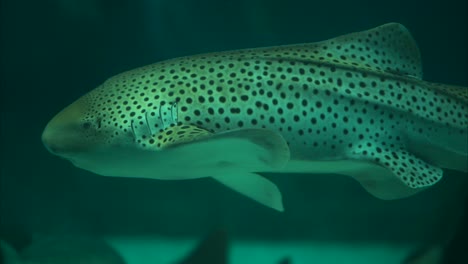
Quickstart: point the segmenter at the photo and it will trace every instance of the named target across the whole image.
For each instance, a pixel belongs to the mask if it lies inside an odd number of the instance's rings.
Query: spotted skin
[[[466,88],[423,82],[419,50],[406,28],[399,24],[391,23],[366,31],[355,33],[316,43],[213,53],[172,59],[125,72],[109,79],[100,86],[80,99],[85,109],[80,122],[92,128],[87,141],[100,141],[104,146],[130,142],[138,144],[139,148],[163,152],[169,142],[185,136],[184,126],[199,128],[202,133],[195,133],[189,141],[229,131],[243,129],[265,129],[279,133],[289,145],[291,165],[273,172],[313,172],[315,169],[294,168],[294,161],[337,161],[341,160],[362,161],[385,168],[411,189],[431,186],[443,177],[442,167],[467,171],[468,95]],[[425,153],[425,146],[445,155]]]

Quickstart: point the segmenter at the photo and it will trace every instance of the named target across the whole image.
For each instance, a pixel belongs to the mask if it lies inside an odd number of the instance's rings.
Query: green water
[[[1,89],[0,237],[18,249],[29,245],[31,234],[53,232],[88,233],[107,238],[130,263],[164,263],[181,257],[194,243],[216,228],[226,229],[232,244],[231,263],[271,263],[282,256],[290,256],[294,263],[398,263],[414,248],[446,240],[458,230],[460,218],[466,208],[468,178],[463,173],[448,171],[442,181],[432,188],[410,198],[396,201],[382,201],[372,197],[352,179],[337,175],[266,175],[282,189],[286,211],[278,213],[255,203],[208,179],[188,181],[165,181],[100,177],[76,168],[66,161],[50,155],[42,145],[40,135],[47,121],[64,107],[111,76],[126,70],[165,59],[205,52],[318,41],[392,22],[402,23],[409,29],[419,45],[423,60],[424,80],[467,86],[467,2],[462,0],[430,1],[346,1],[253,0],[231,1],[200,0],[196,1],[128,0],[64,0],[28,1],[2,0],[1,5],[0,71]],[[449,253],[454,263],[464,263],[456,248],[467,241],[466,232]]]

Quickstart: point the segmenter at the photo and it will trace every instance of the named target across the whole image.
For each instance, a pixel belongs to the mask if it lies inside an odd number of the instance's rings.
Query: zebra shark
[[[129,177],[174,180],[210,177],[240,193],[278,211],[283,211],[282,195],[278,187],[260,173],[329,173],[346,175],[355,179],[371,194],[382,199],[396,199],[412,195],[438,182],[443,176],[443,168],[468,172],[468,90],[464,87],[433,83],[422,80],[422,69],[419,49],[408,30],[402,24],[390,23],[369,30],[341,36],[321,42],[211,53],[171,59],[118,74],[83,96],[56,115],[46,126],[42,135],[42,141],[49,151],[72,162],[75,166],[103,176]]]

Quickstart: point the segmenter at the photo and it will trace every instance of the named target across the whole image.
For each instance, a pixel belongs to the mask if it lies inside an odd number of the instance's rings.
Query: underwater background
[[[444,263],[467,263],[468,237],[463,217],[467,209],[468,177],[463,173],[446,171],[442,180],[433,187],[407,199],[384,202],[370,195],[353,179],[339,175],[267,175],[282,191],[286,212],[279,213],[254,202],[209,179],[170,181],[101,177],[74,167],[71,163],[49,154],[42,144],[40,136],[47,122],[60,110],[113,75],[134,68],[170,58],[207,52],[320,41],[352,32],[364,30],[390,22],[402,23],[409,29],[419,46],[423,59],[424,80],[467,87],[467,9],[467,0],[426,1],[359,1],[241,0],[237,1],[193,0],[165,0],[1,0],[0,76],[1,86],[0,237],[19,251],[30,243],[32,235],[54,233],[89,234],[107,239],[129,263],[171,263],[182,258],[200,240],[214,230],[224,229],[230,241],[230,263],[279,263],[280,259],[288,257],[292,263],[401,263],[415,251],[450,241]]]

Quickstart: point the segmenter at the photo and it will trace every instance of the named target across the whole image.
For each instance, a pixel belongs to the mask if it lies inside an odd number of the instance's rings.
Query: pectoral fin
[[[161,141],[161,148],[168,154],[174,155],[180,163],[200,170],[199,174],[207,174],[219,182],[236,191],[266,206],[283,212],[282,196],[276,185],[267,179],[252,172],[259,171],[266,171],[276,168],[283,168],[289,159],[289,148],[282,136],[275,132],[263,129],[245,129],[228,131],[216,134],[194,126],[178,126],[170,128],[172,132],[166,131]]]
[[[169,128],[158,136],[157,143],[158,150],[165,151],[167,155],[174,154],[180,163],[189,166],[194,166],[210,171],[225,171],[231,169],[238,171],[267,171],[273,168],[281,168],[286,164],[289,159],[289,149],[287,144],[280,134],[266,129],[245,129],[228,131],[216,134],[194,126],[177,126]]]
[[[240,172],[227,172],[222,175],[214,177],[213,178],[219,182],[232,189],[266,206],[274,209],[278,211],[283,212],[284,211],[281,192],[275,184],[264,177],[254,173]]]

